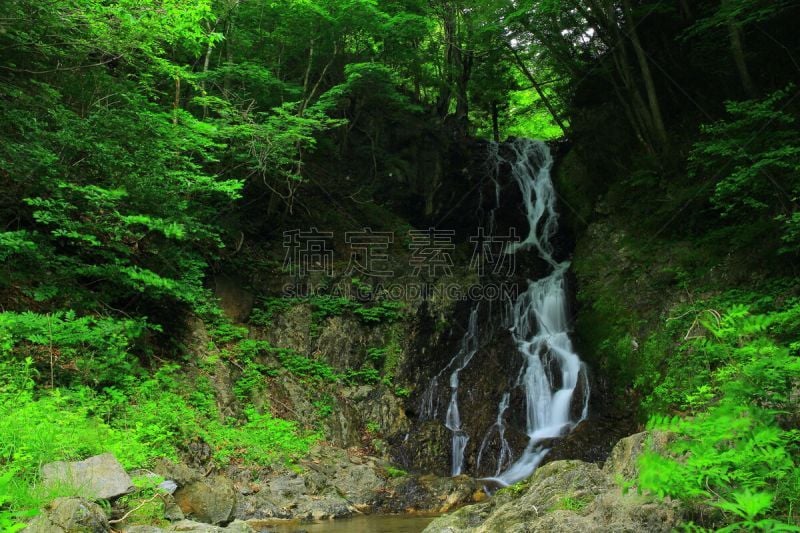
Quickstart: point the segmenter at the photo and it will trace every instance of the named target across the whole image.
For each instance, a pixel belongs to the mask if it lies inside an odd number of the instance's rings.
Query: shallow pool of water
[[[278,524],[274,523],[255,528],[260,533],[387,533],[419,533],[436,517],[432,516],[406,515],[364,515],[350,518],[307,523],[301,523],[293,521]]]

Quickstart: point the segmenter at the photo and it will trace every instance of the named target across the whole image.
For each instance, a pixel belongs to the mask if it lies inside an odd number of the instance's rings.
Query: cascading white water
[[[529,227],[528,237],[518,243],[511,243],[506,250],[507,253],[514,253],[534,246],[538,251],[540,256],[552,266],[556,266],[552,253],[551,239],[557,230],[556,195],[550,175],[553,161],[549,148],[544,142],[521,138],[510,144],[514,154],[513,161],[503,160],[511,166],[512,175],[519,187]],[[501,157],[498,150],[489,152],[495,157]]]
[[[478,304],[471,308],[467,330],[462,338],[459,349],[449,362],[431,381],[423,396],[421,414],[422,419],[431,419],[436,418],[438,411],[437,399],[438,387],[438,380],[446,370],[453,369],[449,377],[449,383],[451,390],[450,400],[445,418],[445,425],[452,433],[451,476],[457,476],[463,472],[464,452],[470,436],[462,428],[458,402],[459,373],[466,368],[478,350]]]
[[[544,440],[561,436],[588,415],[589,392],[585,366],[573,349],[568,334],[567,307],[564,276],[569,266],[567,260],[558,264],[553,257],[551,239],[557,230],[556,197],[550,175],[553,160],[546,143],[519,138],[511,144],[514,154],[513,160],[505,161],[511,165],[512,175],[520,189],[530,231],[525,239],[508,247],[506,253],[514,253],[533,247],[552,268],[552,273],[536,282],[529,282],[528,288],[511,305],[511,333],[524,363],[516,384],[524,389],[526,410],[526,429],[529,441],[521,456],[505,470],[490,479],[501,485],[508,485],[528,477],[535,469],[549,450],[539,444]],[[581,419],[573,421],[570,417],[572,401],[579,382],[584,389]],[[507,457],[505,438],[501,437],[498,465]],[[498,412],[498,424],[507,408],[501,400]],[[493,157],[501,157],[498,151],[491,150]],[[549,370],[554,366],[557,372],[556,376]]]
[[[477,469],[488,452],[492,436],[497,435],[499,442],[494,478],[481,478],[502,485],[508,485],[528,477],[550,450],[540,444],[543,440],[561,436],[588,415],[589,386],[585,366],[574,352],[568,334],[567,307],[564,276],[569,266],[569,261],[558,262],[554,259],[551,240],[557,231],[556,196],[550,176],[553,161],[548,146],[540,141],[519,138],[509,145],[514,157],[505,160],[497,143],[491,143],[488,162],[495,189],[495,207],[488,213],[490,235],[494,229],[495,213],[500,206],[499,172],[503,164],[510,165],[513,177],[520,189],[529,228],[527,236],[519,242],[510,244],[504,252],[511,254],[533,248],[552,270],[550,274],[536,281],[529,281],[527,289],[508,305],[509,330],[524,363],[512,388],[521,388],[524,393],[528,442],[520,457],[513,461],[513,452],[505,436],[506,428],[505,418],[511,402],[512,390],[505,392],[499,402],[496,419],[482,440],[477,457]],[[478,351],[478,304],[471,308],[468,326],[457,352],[443,369],[433,377],[422,396],[420,411],[422,420],[432,420],[438,417],[439,379],[449,370],[450,399],[445,417],[445,425],[452,432],[451,475],[462,474],[464,463],[464,454],[469,438],[462,425],[458,401],[459,375],[468,365]],[[581,416],[578,420],[571,420],[573,397],[579,385],[583,388]]]
[[[452,460],[451,475],[455,476],[461,474],[463,467],[464,453],[469,437],[466,432],[462,430],[458,402],[459,374],[469,363],[478,349],[478,305],[471,309],[467,331],[462,340],[460,349],[454,358],[456,366],[450,376],[451,397],[445,419],[445,425],[452,433]]]
[[[490,428],[483,440],[477,456],[476,466],[476,470],[480,469],[482,459],[492,436],[496,430],[500,444],[495,475],[499,475],[503,468],[512,457],[512,452],[509,444],[505,438],[505,432],[506,428],[504,419],[505,413],[509,406],[511,393],[507,392],[502,395],[498,408],[498,412],[495,423]]]

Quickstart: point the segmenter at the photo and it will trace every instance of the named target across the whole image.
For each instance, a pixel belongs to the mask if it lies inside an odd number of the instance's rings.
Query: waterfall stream
[[[556,196],[550,174],[553,161],[549,148],[544,142],[518,138],[509,145],[513,157],[505,158],[497,142],[490,145],[488,162],[495,188],[495,208],[490,211],[488,221],[493,231],[496,210],[500,208],[498,176],[501,166],[507,164],[520,191],[529,229],[523,240],[506,246],[505,253],[514,254],[534,249],[550,268],[550,273],[539,280],[529,280],[527,288],[508,304],[508,328],[522,361],[521,370],[499,402],[495,421],[487,430],[478,449],[476,469],[487,454],[496,453],[489,447],[489,442],[500,442],[496,454],[496,471],[493,477],[483,479],[503,486],[512,484],[529,476],[549,451],[544,442],[564,435],[588,415],[589,385],[585,366],[573,349],[568,333],[567,305],[564,276],[569,266],[569,261],[558,262],[553,256],[552,239],[557,230]],[[471,308],[468,326],[458,350],[447,365],[432,379],[422,398],[421,415],[423,419],[437,419],[438,381],[448,370],[451,393],[444,424],[452,433],[451,473],[455,476],[462,473],[464,466],[464,453],[470,437],[462,426],[458,402],[459,376],[479,350],[478,303]],[[506,438],[506,421],[511,405],[512,395],[519,388],[524,398],[527,446],[516,458]],[[572,420],[574,394],[580,385],[583,389],[579,418]]]

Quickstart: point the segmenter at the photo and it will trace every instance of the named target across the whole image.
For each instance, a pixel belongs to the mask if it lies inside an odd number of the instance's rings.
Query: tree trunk
[[[232,67],[234,62],[233,45],[234,16],[239,4],[239,0],[229,0],[227,7],[226,20],[224,32],[225,41],[224,51],[225,49],[225,60],[228,67]],[[231,87],[231,79],[229,75],[225,75],[223,82],[224,92],[226,95],[230,93]]]
[[[439,116],[443,119],[449,114],[450,103],[454,86],[455,86],[456,68],[460,62],[458,57],[459,51],[456,45],[457,39],[457,23],[455,9],[448,1],[443,5],[442,19],[445,44],[445,52],[443,60],[440,84],[440,92],[436,107]]]
[[[206,24],[206,29],[209,34],[209,38],[203,64],[203,76],[200,83],[201,91],[203,97],[207,96],[206,87],[206,80],[205,78],[208,72],[213,45],[211,39],[212,29],[209,24]],[[203,111],[203,119],[207,118],[208,114],[208,106],[204,103],[202,107]]]
[[[468,89],[473,63],[473,55],[472,51],[459,51],[457,55],[459,71],[457,83],[456,102],[456,117],[459,129],[462,136],[466,136],[469,124],[469,112]]]
[[[178,120],[178,111],[180,107],[181,80],[179,76],[175,76],[175,92],[173,106],[173,124],[177,126]]]
[[[324,67],[319,77],[309,93],[305,95],[300,107],[298,115],[302,116],[313,98],[316,94],[330,67],[336,58],[338,51],[338,43],[334,42],[333,51],[329,60]],[[304,85],[304,94],[307,89],[308,81],[308,74],[310,70],[311,62],[311,55],[309,58],[309,69],[306,73],[306,79]]]
[[[747,66],[743,46],[740,26],[732,16],[727,22],[731,51],[742,86],[748,96],[752,98],[756,93],[755,87]],[[726,0],[726,3],[730,0]]]
[[[685,19],[689,20],[693,20],[693,17],[691,9],[687,1],[688,0],[679,0],[679,2],[681,9],[683,15]]]
[[[499,123],[498,116],[498,104],[496,100],[491,101],[492,128],[494,141],[499,143],[500,141]]]
[[[632,15],[629,0],[624,0],[623,4],[628,22],[630,26],[630,33],[629,37],[633,45],[645,86],[646,91],[655,134],[657,138],[662,144],[662,146],[666,146],[668,139],[661,112],[657,92],[647,58],[646,54],[643,48],[636,29],[636,23]]]

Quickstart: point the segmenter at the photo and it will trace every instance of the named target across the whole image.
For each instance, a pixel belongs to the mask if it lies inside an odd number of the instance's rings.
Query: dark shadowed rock
[[[241,322],[246,320],[252,310],[254,302],[254,295],[249,291],[244,288],[243,284],[240,280],[227,276],[219,275],[214,278],[214,292],[219,300],[220,306],[228,317],[237,322]]]

